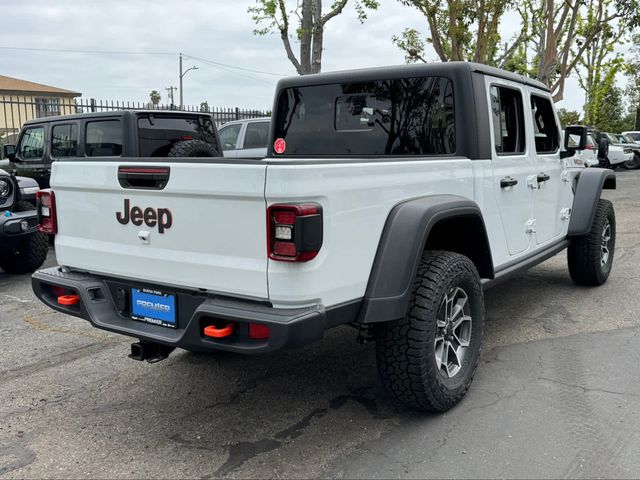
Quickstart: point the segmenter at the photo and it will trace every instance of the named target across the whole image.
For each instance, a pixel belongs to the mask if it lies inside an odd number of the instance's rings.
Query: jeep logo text
[[[169,209],[163,208],[155,209],[150,207],[143,210],[139,206],[130,207],[130,199],[124,199],[124,207],[123,212],[116,212],[116,219],[121,225],[126,225],[130,222],[136,226],[141,226],[143,223],[150,228],[158,227],[158,231],[161,235],[172,226],[172,215]]]

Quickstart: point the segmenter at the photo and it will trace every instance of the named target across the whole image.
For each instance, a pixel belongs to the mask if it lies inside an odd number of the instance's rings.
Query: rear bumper
[[[321,339],[327,326],[327,318],[324,307],[320,305],[301,309],[276,309],[266,304],[205,295],[197,292],[177,289],[167,289],[167,293],[176,294],[178,329],[168,328],[130,319],[126,296],[130,289],[152,287],[141,282],[129,282],[82,273],[63,271],[60,266],[36,272],[32,277],[33,291],[40,300],[55,310],[85,319],[98,328],[156,343],[198,351],[210,351],[221,350],[249,354],[265,353],[285,348],[299,347]],[[234,335],[220,340],[204,336],[204,328],[215,322],[233,322],[236,326]],[[54,287],[61,287],[80,296],[79,304],[70,306],[58,305]],[[267,340],[253,340],[248,337],[248,323],[268,325],[270,334]]]
[[[31,211],[10,213],[8,216],[5,212],[0,212],[0,246],[13,243],[19,238],[37,231],[38,219],[36,210]]]

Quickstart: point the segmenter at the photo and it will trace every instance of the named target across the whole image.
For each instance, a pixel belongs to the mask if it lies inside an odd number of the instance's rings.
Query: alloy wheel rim
[[[447,378],[453,378],[460,372],[471,341],[472,321],[468,295],[461,287],[452,287],[445,295],[440,306],[437,317],[437,329],[434,346],[436,365],[440,374]]]
[[[611,234],[611,225],[608,219],[603,229],[601,243],[601,266],[605,266],[608,262],[610,257],[610,243],[612,235]]]

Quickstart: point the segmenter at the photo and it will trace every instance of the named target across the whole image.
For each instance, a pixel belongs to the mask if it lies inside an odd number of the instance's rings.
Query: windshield
[[[631,133],[627,133],[627,136],[632,139],[632,141],[636,142],[640,142],[640,132],[629,132]]]

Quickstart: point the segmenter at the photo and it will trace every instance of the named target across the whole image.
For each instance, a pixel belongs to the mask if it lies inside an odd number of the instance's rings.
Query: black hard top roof
[[[539,81],[511,72],[482,64],[470,62],[439,62],[435,63],[428,63],[381,67],[369,68],[340,71],[286,78],[281,80],[278,85],[278,89],[295,87],[350,82],[359,82],[385,79],[419,77],[426,76],[444,76],[454,73],[480,73],[527,85],[544,91],[549,92],[549,88]]]
[[[92,112],[59,116],[44,117],[30,120],[25,122],[24,125],[73,120],[79,120],[87,118],[118,117],[123,117],[129,115],[143,115],[172,116],[211,116],[211,112],[201,112],[177,110],[151,109],[145,110],[119,110],[99,112]]]

